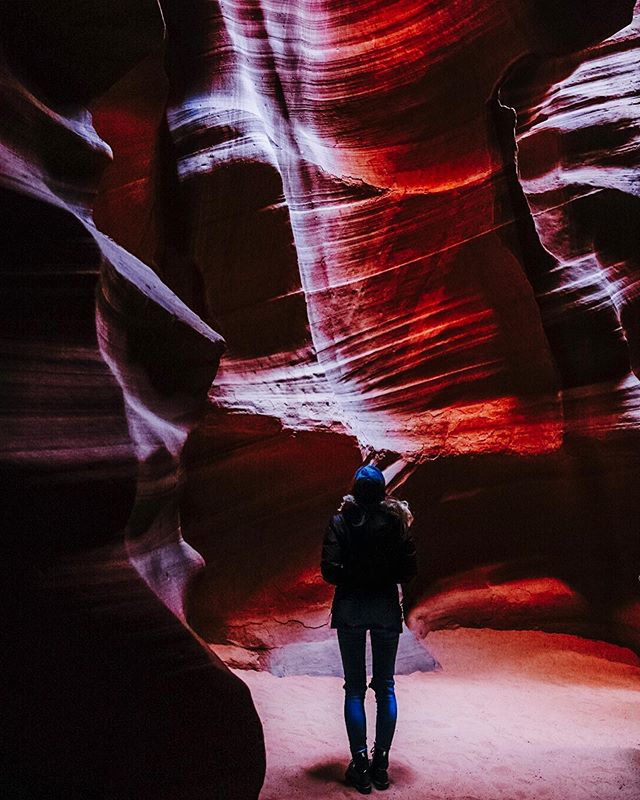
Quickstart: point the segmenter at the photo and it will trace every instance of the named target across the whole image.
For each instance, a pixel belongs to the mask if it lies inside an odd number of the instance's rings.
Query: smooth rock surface
[[[264,775],[263,731],[248,690],[184,625],[184,596],[188,579],[203,560],[182,538],[177,503],[180,452],[188,433],[200,416],[223,349],[223,339],[172,293],[151,269],[95,227],[90,210],[111,149],[97,135],[84,104],[162,43],[163,24],[157,3],[140,3],[123,34],[113,17],[98,9],[83,37],[72,34],[87,22],[88,4],[70,3],[58,16],[29,2],[4,4],[0,80],[3,111],[0,127],[0,199],[4,221],[1,238],[3,417],[8,423],[1,450],[3,493],[10,499],[3,523],[2,602],[4,617],[3,701],[2,793],[8,797],[194,798],[220,791],[229,797],[257,797]],[[43,70],[42,58],[61,58],[59,75]],[[32,36],[48,22],[48,38],[34,50]],[[66,42],[66,60],[59,49]]]

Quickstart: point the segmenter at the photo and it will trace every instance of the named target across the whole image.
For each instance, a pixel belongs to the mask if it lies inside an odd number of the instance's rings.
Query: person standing
[[[388,789],[388,756],[396,726],[397,710],[394,675],[399,636],[402,631],[403,609],[399,601],[398,584],[406,584],[414,579],[418,572],[415,543],[408,529],[413,519],[406,502],[387,496],[384,475],[376,466],[368,465],[358,469],[354,476],[352,493],[345,496],[337,514],[332,517],[323,540],[321,564],[322,579],[336,586],[331,611],[331,627],[336,629],[345,679],[344,716],[352,759],[345,772],[345,780],[363,794],[371,793],[371,782],[379,789]],[[371,763],[368,757],[364,699],[367,690],[365,652],[366,630],[370,630],[373,680],[367,685],[374,690],[376,698],[376,732]],[[403,605],[406,597],[403,587]]]

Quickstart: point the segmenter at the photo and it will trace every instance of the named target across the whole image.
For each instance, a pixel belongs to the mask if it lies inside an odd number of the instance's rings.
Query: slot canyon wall
[[[3,417],[2,472],[6,490],[4,606],[12,639],[7,677],[10,783],[44,796],[53,783],[73,798],[99,784],[107,797],[257,797],[264,775],[264,737],[249,691],[214,653],[231,653],[244,664],[271,670],[282,647],[327,640],[331,591],[318,574],[324,526],[362,460],[377,458],[395,492],[410,501],[421,570],[407,604],[409,625],[418,639],[442,627],[538,628],[582,634],[640,648],[640,540],[636,510],[640,487],[639,76],[640,7],[627,0],[312,3],[221,0],[68,0],[54,7],[38,0],[10,0],[0,6],[0,161]]]

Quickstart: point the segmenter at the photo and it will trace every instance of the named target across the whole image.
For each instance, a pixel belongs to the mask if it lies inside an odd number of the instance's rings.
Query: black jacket
[[[332,606],[331,627],[336,628],[340,626],[379,627],[402,631],[402,610],[399,600],[397,583],[406,583],[417,575],[416,547],[408,528],[408,510],[398,502],[389,497],[366,512],[348,495],[339,513],[331,519],[323,542],[321,564],[323,580],[336,585]]]

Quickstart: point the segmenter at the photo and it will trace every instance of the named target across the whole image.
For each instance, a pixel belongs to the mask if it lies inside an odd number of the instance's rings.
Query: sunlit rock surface
[[[580,114],[572,122],[558,105],[558,129],[567,123],[577,137],[589,102],[599,109],[592,136],[608,151],[607,130],[620,128],[629,186],[637,153],[632,124],[618,124],[633,86],[634,41],[631,3],[478,3],[470,14],[436,3],[365,4],[342,13],[334,6],[204,3],[189,8],[167,1],[166,115],[159,124],[154,149],[134,147],[121,121],[136,108],[136,131],[156,125],[151,101],[165,84],[149,63],[113,88],[96,110],[96,123],[117,154],[98,201],[113,230],[127,231],[132,216],[117,212],[125,195],[144,224],[135,245],[154,253],[157,271],[223,335],[229,347],[210,392],[212,410],[188,444],[183,512],[185,533],[208,562],[192,593],[191,622],[212,641],[255,648],[261,664],[284,643],[327,636],[329,588],[319,580],[318,540],[362,453],[383,452],[387,476],[417,507],[416,530],[423,567],[418,589],[420,632],[443,625],[542,626],[633,640],[638,547],[632,502],[638,488],[638,383],[629,362],[633,312],[622,326],[618,301],[603,289],[603,270],[587,263],[565,270],[545,235],[528,176],[570,171],[569,157],[598,173],[594,158],[567,141],[567,156],[552,161],[559,148],[533,150],[536,120],[553,129],[559,84],[578,70]],[[632,270],[634,220],[607,207],[618,222],[613,239],[626,248],[625,275]],[[547,229],[566,241],[551,198]],[[611,170],[599,169],[600,183],[613,186]]]
[[[325,652],[331,590],[319,577],[320,542],[326,523],[362,459],[377,456],[393,488],[412,504],[421,568],[407,620],[419,639],[438,626],[543,627],[639,644],[636,502],[639,486],[637,33],[631,0],[479,0],[465,5],[421,0],[351,4],[139,0],[111,4],[70,2],[61,10],[30,0],[3,4],[1,150],[7,331],[3,355],[9,392],[4,472],[29,490],[12,512],[11,548],[39,616],[52,592],[31,566],[60,569],[60,553],[73,551],[74,590],[109,597],[105,631],[123,614],[134,631],[144,616],[164,620],[197,662],[203,651],[179,619],[239,664],[278,671],[304,662],[299,645]],[[261,731],[243,687],[214,660],[208,699],[250,733],[251,762],[237,791],[247,796],[261,783]],[[56,662],[58,630],[46,624],[49,659]],[[126,597],[139,598],[139,618],[128,616]],[[76,606],[74,593],[64,595],[62,619]],[[80,642],[61,654],[70,663],[83,648]],[[230,731],[224,758],[232,760],[236,739]]]

